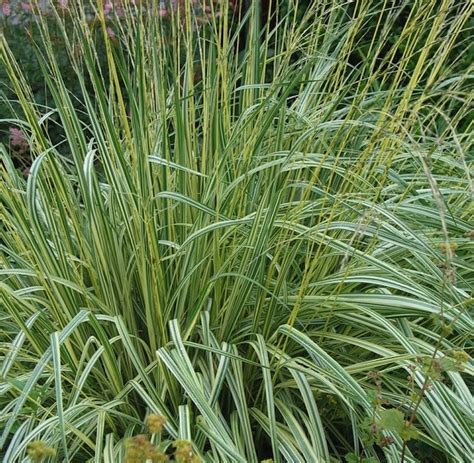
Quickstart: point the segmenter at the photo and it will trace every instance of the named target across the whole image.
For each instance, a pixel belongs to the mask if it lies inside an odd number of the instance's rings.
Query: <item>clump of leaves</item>
[[[376,444],[381,447],[385,447],[393,443],[394,441],[393,437],[385,435],[388,432],[397,432],[392,427],[392,423],[390,423],[390,415],[387,416],[388,420],[384,420],[384,416],[385,412],[390,411],[382,408],[383,405],[388,405],[389,403],[383,399],[382,390],[382,375],[380,372],[372,371],[367,375],[375,384],[375,389],[368,394],[372,402],[373,408],[372,416],[364,420],[362,424],[363,434],[363,442],[367,445],[372,445]]]
[[[367,376],[375,382],[375,388],[369,395],[373,405],[373,415],[362,422],[363,443],[369,446],[376,444],[382,448],[395,443],[392,435],[397,436],[403,441],[403,445],[401,457],[403,462],[407,442],[419,439],[419,431],[414,424],[418,409],[425,395],[434,381],[444,381],[443,373],[450,371],[455,372],[461,372],[466,368],[466,364],[470,357],[464,351],[454,350],[450,354],[439,357],[418,357],[416,363],[410,367],[411,373],[408,377],[410,388],[409,397],[412,403],[409,412],[405,414],[400,408],[383,408],[383,405],[389,405],[389,402],[383,400],[382,389],[382,373],[371,371]],[[363,462],[367,463],[373,460],[357,456],[354,452],[346,455],[347,462]],[[416,391],[415,372],[420,371],[424,374],[425,380],[422,386]]]
[[[378,463],[378,459],[374,457],[361,457],[354,453],[349,453],[345,455],[345,459],[347,463]]]
[[[415,427],[410,421],[406,419],[405,415],[400,409],[387,409],[380,411],[380,418],[379,423],[381,430],[398,435],[403,441],[407,441],[418,438],[419,434],[418,430]]]

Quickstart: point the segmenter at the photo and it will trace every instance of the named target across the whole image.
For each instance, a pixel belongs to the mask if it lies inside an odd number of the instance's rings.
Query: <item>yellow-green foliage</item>
[[[35,105],[33,92],[6,39],[0,40],[0,58],[22,111],[7,123],[23,132],[33,159],[26,179],[16,170],[9,147],[1,146],[0,185],[0,442],[3,462],[25,462],[38,438],[57,453],[48,460],[78,462],[163,461],[174,454],[175,461],[300,462],[361,461],[414,462],[427,455],[433,461],[467,462],[470,457],[470,359],[466,353],[472,330],[472,292],[474,286],[472,148],[472,67],[466,68],[459,34],[465,34],[473,3],[454,1],[316,1],[300,16],[297,1],[285,2],[283,13],[260,29],[259,2],[254,1],[237,25],[226,1],[205,27],[195,27],[190,6],[169,17],[139,12],[132,2],[125,2],[126,13],[115,21],[113,37],[98,2],[99,19],[92,29],[78,0],[69,1],[69,13],[54,16],[79,90],[69,88],[49,33],[50,18],[39,17],[38,59],[52,99],[47,107]],[[50,137],[53,115],[59,124],[54,141]]]

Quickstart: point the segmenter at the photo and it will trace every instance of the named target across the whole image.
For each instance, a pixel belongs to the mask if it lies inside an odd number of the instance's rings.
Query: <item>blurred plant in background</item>
[[[68,21],[70,0],[38,0],[33,2],[17,0],[2,0],[0,23],[1,31],[12,45],[12,50],[18,62],[30,82],[36,105],[46,108],[51,100],[51,96],[44,78],[35,44],[40,38],[37,22],[39,13],[49,24],[50,36],[55,45],[55,52],[58,66],[61,70],[66,84],[76,95],[80,95],[80,86],[74,74],[70,72],[71,65],[61,33],[57,28],[54,14],[58,13]],[[107,25],[107,32],[111,39],[116,35],[115,30],[123,19],[125,14],[136,15],[141,12],[148,15],[157,14],[165,21],[185,8],[186,2],[175,0],[162,0],[158,2],[153,0],[103,0],[101,4]],[[5,68],[0,68],[0,95],[4,96],[0,102],[0,113],[3,119],[0,123],[0,141],[8,145],[11,130],[21,130],[16,127],[12,127],[7,119],[14,119],[18,106],[15,93],[8,84],[8,78]],[[192,15],[192,28],[198,28],[209,22],[211,17],[220,15],[220,1],[193,0],[187,3]],[[85,17],[92,30],[97,29],[99,21],[98,1],[85,0],[81,3]],[[60,142],[62,133],[57,116],[53,114],[48,121],[48,131],[56,142]],[[25,148],[19,151],[12,145],[16,153],[15,160],[19,168],[24,169],[32,162]],[[106,61],[101,33],[96,33],[95,37],[99,62],[105,65]],[[235,5],[231,2],[229,11],[233,12]],[[78,107],[83,104],[83,100],[77,98]]]

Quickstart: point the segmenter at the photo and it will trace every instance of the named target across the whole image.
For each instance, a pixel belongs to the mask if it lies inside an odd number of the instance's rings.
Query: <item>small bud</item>
[[[458,350],[455,350],[451,352],[452,357],[458,362],[462,362],[464,363],[468,362],[470,358],[468,354],[466,352]]]
[[[465,237],[471,239],[469,240],[474,240],[474,230],[469,230],[471,231],[467,231],[464,235]]]
[[[146,419],[146,424],[150,433],[152,434],[161,433],[165,424],[166,424],[166,417],[165,417],[161,415],[154,414],[150,414]]]
[[[383,448],[384,447],[386,447],[394,443],[394,438],[390,436],[385,436],[381,438],[379,442],[379,446]]]
[[[446,253],[448,250],[448,248],[451,252],[455,252],[458,247],[458,244],[454,242],[450,243],[449,243],[444,242],[439,244],[439,247],[442,253]]]
[[[148,439],[145,435],[138,435],[128,439],[125,443],[126,450],[125,457],[125,463],[143,463],[148,460],[151,460],[155,463],[159,463],[168,461],[167,456],[159,451]]]
[[[191,442],[181,439],[177,439],[173,444],[176,450],[174,454],[176,463],[201,463],[201,458],[193,452],[192,446]]]
[[[442,323],[441,328],[441,334],[444,336],[448,336],[448,335],[452,334],[453,330],[452,326],[446,323]]]

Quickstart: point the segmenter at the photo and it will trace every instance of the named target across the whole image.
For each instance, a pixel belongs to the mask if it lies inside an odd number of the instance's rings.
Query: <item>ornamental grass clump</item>
[[[219,12],[208,2],[207,20],[197,26],[191,2],[163,14],[146,12],[138,1],[115,2],[124,14],[104,13],[105,0],[91,2],[97,15],[92,23],[80,0],[68,0],[66,9],[51,1],[47,14],[35,9],[35,54],[50,98],[41,104],[6,35],[0,38],[0,60],[13,96],[3,103],[13,110],[1,123],[22,132],[31,160],[26,176],[16,162],[18,144],[0,145],[0,460],[7,462],[27,461],[35,440],[56,451],[48,461],[82,462],[169,461],[252,462],[417,462],[470,461],[472,359],[469,355],[474,287],[472,131],[472,68],[467,38],[472,32],[472,3],[449,0],[357,1],[275,2],[268,16],[261,11],[262,2],[219,2]],[[66,59],[57,48],[57,33]]]

